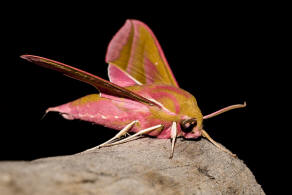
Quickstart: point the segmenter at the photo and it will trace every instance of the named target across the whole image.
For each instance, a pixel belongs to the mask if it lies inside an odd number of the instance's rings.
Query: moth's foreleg
[[[177,123],[175,122],[173,122],[171,128],[171,137],[172,141],[171,148],[171,153],[169,158],[171,159],[173,156],[174,152],[174,148],[177,136]]]
[[[218,144],[215,140],[212,139],[206,131],[202,129],[201,132],[203,137],[205,137],[207,139],[217,147],[221,150],[229,154],[234,157],[236,157],[236,154],[234,154],[222,146]]]
[[[128,131],[137,123],[139,122],[136,120],[134,121],[133,121],[127,125],[121,130],[112,138],[105,142],[97,146],[90,149],[86,150],[80,153],[85,153],[90,152],[96,149],[98,149],[104,146],[105,146],[110,143],[120,138],[126,134],[127,134]]]
[[[152,131],[159,129],[163,129],[163,125],[161,124],[159,125],[158,125],[151,127],[147,128],[136,133],[124,139],[117,141],[116,142],[103,145],[103,147],[111,146],[123,143],[129,141],[134,139],[132,138],[134,138],[140,135],[146,134]]]

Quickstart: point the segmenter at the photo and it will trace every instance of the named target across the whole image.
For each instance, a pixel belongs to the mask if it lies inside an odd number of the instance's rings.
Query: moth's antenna
[[[213,117],[221,114],[228,111],[239,108],[242,108],[247,107],[245,106],[247,105],[245,101],[244,104],[238,104],[229,106],[219,110],[210,114],[203,116],[203,120],[204,119],[212,118]]]
[[[47,113],[51,111],[48,109],[47,109],[44,114],[41,118],[40,120],[43,120],[47,114]]]
[[[202,129],[201,132],[203,137],[205,137],[207,139],[213,144],[221,150],[229,154],[234,157],[236,157],[236,154],[234,154],[222,146],[212,139],[206,131]]]

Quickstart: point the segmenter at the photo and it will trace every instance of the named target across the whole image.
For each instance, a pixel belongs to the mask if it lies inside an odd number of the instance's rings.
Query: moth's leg
[[[243,103],[245,104],[242,104],[232,105],[219,110],[210,114],[204,116],[203,119],[206,119],[211,118],[218,115],[223,113],[234,109],[246,107],[246,102]]]
[[[80,153],[86,153],[92,151],[96,149],[98,149],[102,147],[107,144],[108,144],[121,137],[128,133],[128,132],[138,121],[136,120],[134,121],[133,121],[127,125],[121,130],[112,138],[105,142],[95,147],[89,149],[82,152]]]
[[[146,134],[154,130],[161,129],[163,128],[163,125],[159,124],[161,125],[157,125],[152,127],[147,128],[136,133],[124,139],[120,140],[116,142],[103,145],[103,147],[111,146],[123,143],[131,140],[136,137],[140,135]]]
[[[221,150],[229,154],[234,157],[236,157],[236,154],[234,154],[225,148],[220,145],[209,136],[209,135],[205,130],[201,129],[202,136],[206,138],[207,139],[217,147]]]
[[[174,152],[174,148],[177,136],[177,123],[175,122],[172,123],[171,132],[171,137],[172,141],[171,148],[171,153],[169,158],[171,159],[173,156]]]

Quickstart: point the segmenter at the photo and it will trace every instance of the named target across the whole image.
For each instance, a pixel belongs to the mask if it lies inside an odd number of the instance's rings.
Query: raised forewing
[[[106,94],[118,97],[128,98],[136,101],[150,105],[155,105],[159,107],[156,103],[149,100],[131,91],[103,79],[99,77],[78,69],[62,63],[56,61],[41,57],[32,55],[22,55],[21,57],[38,65],[51,69],[61,72],[67,76],[87,83],[90,84],[96,88],[101,92]]]
[[[170,68],[162,50],[155,36],[148,26],[141,22],[136,20],[127,20],[123,27],[118,31],[109,44],[106,56],[106,62],[110,64],[118,67],[130,75],[141,84],[154,83],[162,83],[178,87],[177,82]]]

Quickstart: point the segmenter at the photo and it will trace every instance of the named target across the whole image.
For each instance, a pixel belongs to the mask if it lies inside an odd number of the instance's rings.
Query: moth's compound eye
[[[197,123],[196,119],[192,118],[193,119],[188,119],[184,120],[181,122],[182,130],[183,131],[187,133],[187,132],[191,132],[193,128]]]

